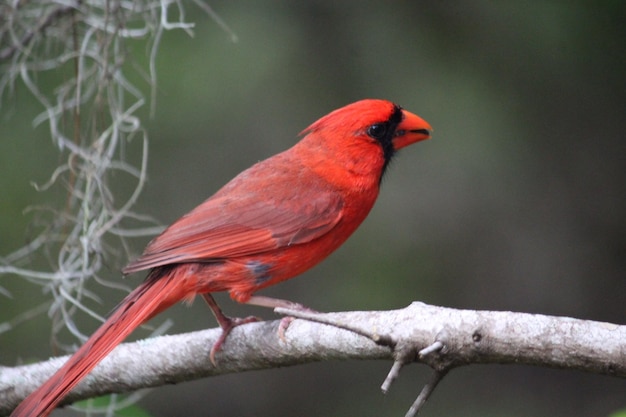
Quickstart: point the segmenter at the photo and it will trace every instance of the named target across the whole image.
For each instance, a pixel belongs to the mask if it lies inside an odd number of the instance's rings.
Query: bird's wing
[[[160,235],[151,241],[141,256],[126,267],[122,272],[129,273],[174,263],[189,262],[209,262],[227,258],[256,254],[283,247],[309,242],[327,233],[341,220],[343,200],[339,194],[332,191],[322,192],[318,190],[310,196],[300,196],[296,200],[293,190],[279,199],[268,199],[264,190],[258,190],[241,196],[217,195],[209,199],[171,225]]]

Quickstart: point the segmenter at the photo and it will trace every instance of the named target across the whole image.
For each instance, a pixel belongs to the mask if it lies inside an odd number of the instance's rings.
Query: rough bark
[[[370,338],[333,326],[297,319],[292,322],[281,339],[278,335],[279,321],[253,323],[235,328],[217,357],[217,368],[209,361],[209,349],[220,334],[219,329],[153,338],[118,346],[67,398],[65,403],[113,392],[123,392],[222,374],[295,365],[317,361],[344,359],[380,359],[424,362],[436,370],[446,372],[455,367],[478,363],[521,364],[577,370],[624,378],[626,374],[626,326],[571,318],[509,312],[459,310],[416,303],[403,309],[390,311],[350,312],[323,314],[323,318],[338,323],[344,323],[374,337],[380,336],[394,347],[377,345]],[[47,379],[68,357],[61,357],[30,365],[0,368],[0,416],[8,415],[18,402]],[[420,356],[417,352],[436,343],[439,348]]]

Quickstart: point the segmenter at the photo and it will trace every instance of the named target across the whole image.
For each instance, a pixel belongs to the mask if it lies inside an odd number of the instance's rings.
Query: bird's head
[[[381,177],[396,151],[416,142],[430,138],[431,126],[420,117],[389,101],[376,99],[365,99],[345,106],[334,111],[323,117],[304,130],[302,134],[314,135],[324,148],[332,151],[336,158],[343,154],[346,160],[351,159],[353,164],[361,161],[365,164],[380,166],[380,177]]]

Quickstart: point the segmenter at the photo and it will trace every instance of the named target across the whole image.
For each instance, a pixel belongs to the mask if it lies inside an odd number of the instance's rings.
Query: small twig
[[[383,346],[388,346],[392,348],[395,346],[395,342],[390,334],[380,334],[375,332],[371,332],[344,322],[334,320],[323,313],[290,309],[281,307],[274,308],[275,313],[328,325],[349,331],[368,338],[377,344]]]
[[[404,366],[405,362],[401,360],[395,360],[390,370],[381,387],[381,391],[385,394],[388,392],[391,385],[399,375],[401,368]]]
[[[406,364],[415,361],[415,349],[405,345],[405,349],[401,346],[395,350],[395,359],[393,364],[381,387],[383,394],[388,392],[392,384],[399,376],[401,368]],[[445,368],[441,369],[436,369],[431,379],[424,387],[407,413],[405,417],[413,417],[418,413],[434,390],[439,381],[443,378],[450,368]],[[417,353],[417,357],[421,359],[436,352],[440,352],[444,346],[443,342],[437,340],[421,350]]]
[[[426,356],[435,352],[441,351],[443,349],[444,345],[441,341],[435,341],[435,342],[419,351],[418,354],[419,358],[422,358]]]
[[[399,376],[400,371],[403,366],[414,361],[415,360],[414,349],[408,348],[404,349],[400,348],[395,350],[395,359],[393,365],[380,388],[385,395],[387,393],[391,385]],[[426,356],[442,350],[444,346],[442,342],[437,340],[419,351],[417,355],[419,359],[423,359]]]
[[[421,409],[434,391],[437,386],[442,379],[447,375],[448,369],[442,370],[435,370],[431,376],[430,380],[426,384],[422,389],[420,393],[405,415],[405,417],[412,417],[416,416]]]

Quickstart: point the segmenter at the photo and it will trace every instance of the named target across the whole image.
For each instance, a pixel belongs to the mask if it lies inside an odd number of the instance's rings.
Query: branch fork
[[[274,311],[279,314],[285,315],[289,318],[298,318],[332,326],[361,335],[371,340],[378,345],[388,347],[393,351],[394,361],[392,366],[381,387],[381,391],[385,394],[389,391],[391,385],[398,377],[403,366],[414,362],[422,362],[429,365],[434,371],[429,380],[424,386],[404,417],[413,417],[417,415],[435,389],[438,384],[452,367],[445,359],[445,341],[447,333],[444,329],[438,333],[436,339],[429,345],[425,347],[418,346],[413,337],[395,336],[391,333],[382,333],[370,331],[343,321],[337,320],[322,313],[283,308],[278,307]],[[286,329],[282,329],[281,336],[283,340]]]

